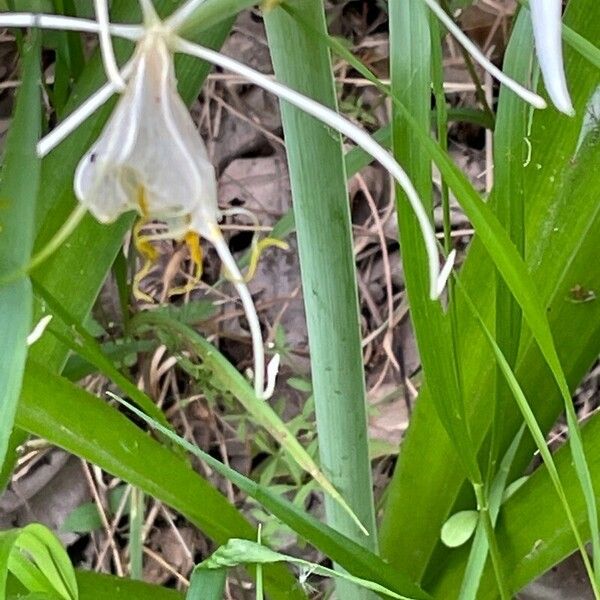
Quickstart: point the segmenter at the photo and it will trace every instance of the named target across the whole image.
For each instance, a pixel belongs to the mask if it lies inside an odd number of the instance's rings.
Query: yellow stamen
[[[145,293],[140,288],[141,282],[149,273],[154,262],[158,259],[159,255],[157,251],[151,244],[147,237],[141,236],[141,230],[145,223],[142,218],[135,223],[133,230],[133,238],[135,247],[138,252],[145,260],[141,269],[135,274],[133,282],[133,291],[134,297],[138,300],[148,302],[153,302],[152,297]],[[138,203],[141,197],[138,196]]]
[[[261,4],[261,8],[263,12],[267,12],[275,8],[281,4],[282,4],[282,0],[264,0]]]
[[[264,250],[270,247],[276,247],[287,251],[289,248],[288,244],[281,240],[274,238],[268,237],[252,245],[248,270],[244,278],[245,283],[246,282],[250,281],[255,275],[260,257]]]
[[[137,189],[136,199],[142,216],[146,220],[148,216],[148,204],[146,192],[144,185],[139,185]]]
[[[192,291],[196,286],[200,280],[203,272],[203,254],[199,235],[193,232],[188,232],[185,236],[184,240],[189,250],[191,260],[195,266],[195,271],[193,279],[184,286],[174,288],[169,292],[169,296],[186,294]]]

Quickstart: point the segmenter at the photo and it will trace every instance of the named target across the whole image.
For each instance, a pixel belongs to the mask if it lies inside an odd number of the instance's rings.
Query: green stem
[[[144,494],[138,487],[132,487],[130,499],[130,514],[129,518],[130,526],[129,551],[130,565],[130,575],[132,579],[140,580],[143,579],[143,541],[142,536],[144,509]]]
[[[501,600],[511,600],[511,595],[505,577],[501,559],[501,556],[489,510],[489,506],[483,483],[473,483],[473,487],[477,501],[479,514],[487,537],[491,559],[497,582]]]

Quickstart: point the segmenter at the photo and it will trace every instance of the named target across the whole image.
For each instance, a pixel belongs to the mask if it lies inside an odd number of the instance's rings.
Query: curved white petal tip
[[[431,296],[432,300],[436,300],[443,292],[446,286],[448,280],[451,274],[455,262],[456,254],[456,250],[452,250],[449,254],[445,263],[435,283],[435,287],[432,291]]]
[[[555,107],[561,112],[572,117],[575,113],[569,93],[565,75],[562,48],[562,0],[530,0],[529,5],[538,60],[548,94]]]
[[[278,375],[280,364],[280,355],[276,353],[267,366],[267,381],[265,389],[262,395],[262,399],[266,400],[270,398],[273,394],[275,389],[276,381]]]

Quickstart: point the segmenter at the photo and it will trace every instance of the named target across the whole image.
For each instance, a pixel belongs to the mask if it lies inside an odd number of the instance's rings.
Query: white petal
[[[34,328],[27,338],[27,346],[31,346],[41,338],[46,329],[53,317],[53,315],[46,315],[40,319],[40,321],[36,324]]]
[[[99,139],[82,160],[77,170],[75,182],[76,196],[102,222],[112,221],[124,212],[134,209],[150,219],[179,222],[186,218],[189,223],[194,222],[196,232],[205,234],[206,222],[215,223],[217,218],[216,179],[213,168],[208,159],[205,146],[186,107],[177,92],[172,55],[160,33],[151,33],[139,43],[134,60],[133,74],[122,97]]]
[[[567,86],[563,63],[561,30],[562,24],[561,20],[562,0],[530,0],[529,4],[538,59],[547,91],[553,103],[558,110],[570,116],[575,113]]]

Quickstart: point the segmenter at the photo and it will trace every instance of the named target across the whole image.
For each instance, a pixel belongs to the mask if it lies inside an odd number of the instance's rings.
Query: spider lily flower
[[[172,53],[180,52],[203,59],[241,76],[315,117],[346,136],[383,165],[403,189],[419,223],[428,255],[431,299],[441,296],[453,265],[455,253],[451,252],[441,270],[435,234],[430,220],[410,179],[394,158],[366,132],[335,111],[230,58],[179,37],[177,32],[186,22],[178,16],[186,15],[186,7],[197,7],[202,0],[191,0],[172,16],[173,21],[160,22],[149,0],[141,0],[145,18],[144,26],[123,26],[110,24],[109,33],[138,42],[134,57],[118,74],[126,83],[125,91],[99,139],[83,158],[76,172],[75,191],[83,206],[102,222],[111,222],[124,212],[135,210],[146,220],[160,220],[166,222],[169,237],[188,240],[188,235],[202,234],[212,243],[231,277],[243,303],[251,330],[255,355],[255,388],[259,396],[265,397],[272,389],[272,380],[264,391],[264,356],[260,326],[252,300],[218,227],[214,173],[207,159],[204,145],[186,109],[176,92]],[[38,146],[39,155],[45,155],[115,93],[120,90],[109,74],[109,82],[80,106]],[[21,14],[12,19],[0,14],[0,26],[34,26],[104,33],[106,42],[106,23],[43,15]],[[49,245],[57,245],[73,227],[79,215],[75,215]],[[199,256],[198,245],[189,245],[193,255]],[[267,372],[273,373],[277,365],[273,362]]]
[[[208,159],[207,151],[186,107],[177,92],[173,61],[163,35],[149,32],[138,44],[131,68],[133,73],[121,98],[98,140],[83,157],[75,173],[74,189],[79,200],[98,220],[105,223],[112,222],[125,212],[136,209],[142,218],[166,221],[171,237],[181,239],[191,231],[212,238],[209,224],[216,223],[218,218],[216,179],[213,166]]]
[[[548,95],[557,109],[571,117],[575,113],[568,90],[563,63],[561,29],[562,0],[530,0],[529,5],[538,60]]]
[[[151,261],[154,257],[148,240],[163,238],[185,239],[189,246],[194,262],[200,263],[201,259],[197,235],[202,235],[213,244],[231,276],[246,311],[252,335],[255,360],[255,387],[258,396],[266,397],[273,393],[274,377],[273,366],[268,367],[272,379],[264,390],[264,364],[262,334],[252,299],[217,225],[218,216],[216,177],[204,144],[188,111],[177,91],[173,59],[164,31],[157,24],[139,41],[129,70],[132,74],[127,82],[125,90],[98,140],[82,158],[75,173],[74,189],[79,201],[101,222],[110,223],[126,212],[137,211],[143,221],[158,220],[167,223],[167,233],[138,239],[138,247]]]

